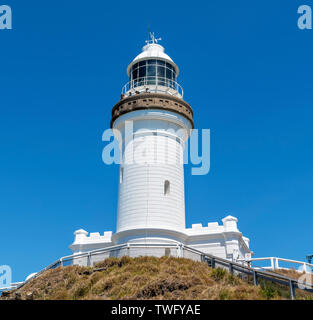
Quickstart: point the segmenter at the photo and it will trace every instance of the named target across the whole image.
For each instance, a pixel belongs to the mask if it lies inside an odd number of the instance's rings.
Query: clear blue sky
[[[297,28],[297,6],[304,4],[313,5],[313,1],[250,1],[246,0],[172,1],[21,1],[3,0],[0,4],[11,5],[13,12],[13,31],[0,31],[0,224],[1,228],[0,263],[12,266],[14,281],[23,280],[27,274],[37,271],[63,255],[71,254],[68,246],[73,242],[73,232],[81,227],[92,233],[115,229],[118,183],[118,166],[107,166],[102,162],[101,155],[104,144],[101,140],[102,132],[109,127],[111,107],[119,100],[121,88],[127,80],[126,69],[128,64],[140,51],[147,37],[147,26],[163,39],[162,44],[181,70],[178,80],[184,89],[186,99],[193,107],[196,128],[211,128],[211,172],[206,176],[191,176],[189,166],[185,167],[187,225],[219,221],[228,214],[238,217],[240,230],[251,239],[251,247],[257,256],[279,256],[303,260],[306,254],[313,254],[312,237],[313,217],[313,146],[313,31],[302,31]]]

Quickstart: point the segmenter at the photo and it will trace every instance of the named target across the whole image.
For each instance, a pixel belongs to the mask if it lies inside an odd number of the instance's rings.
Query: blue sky
[[[107,166],[102,162],[101,155],[104,144],[101,140],[102,132],[109,127],[111,107],[119,100],[121,87],[127,82],[126,69],[129,62],[140,52],[146,38],[148,26],[163,39],[161,43],[180,68],[179,83],[184,87],[185,99],[193,106],[196,129],[209,128],[211,132],[211,170],[207,176],[191,176],[189,165],[185,169],[186,195],[186,225],[219,221],[228,214],[238,217],[240,230],[251,239],[251,247],[257,256],[277,256],[303,260],[306,254],[313,254],[312,240],[313,212],[313,152],[312,148],[313,130],[313,30],[302,31],[297,28],[298,6],[304,4],[313,5],[313,1],[218,1],[112,1],[21,1],[3,0],[0,4],[11,5],[13,13],[13,30],[0,30],[0,227],[0,265],[7,264],[12,267],[14,281],[23,280],[27,274],[37,271],[62,256],[70,253],[68,246],[73,242],[73,232],[81,227],[92,233],[115,229],[118,183],[118,166]]]

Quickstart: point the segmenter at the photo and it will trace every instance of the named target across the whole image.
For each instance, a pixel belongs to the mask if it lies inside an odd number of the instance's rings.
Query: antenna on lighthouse
[[[161,38],[155,38],[154,32],[149,32],[149,37],[151,38],[145,41],[147,44],[154,44],[159,43],[157,42],[163,39]]]

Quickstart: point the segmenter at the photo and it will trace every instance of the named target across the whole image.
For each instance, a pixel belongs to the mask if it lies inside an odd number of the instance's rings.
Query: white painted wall
[[[244,259],[246,253],[251,253],[249,246],[249,239],[242,235],[237,226],[237,219],[231,216],[228,216],[222,220],[224,224],[210,223],[206,226],[202,226],[202,224],[193,224],[192,228],[188,228],[178,232],[178,231],[156,228],[130,229],[113,234],[108,232],[104,233],[105,236],[96,237],[91,233],[89,237],[87,232],[83,230],[78,230],[75,234],[75,238],[74,243],[70,246],[74,253],[79,253],[125,243],[133,243],[147,245],[147,248],[140,248],[136,249],[137,255],[159,256],[162,251],[164,254],[164,249],[157,251],[148,247],[152,244],[183,244],[203,252],[214,255],[218,257],[234,261],[238,259]],[[127,254],[124,251],[119,253],[120,255]],[[111,234],[110,239],[107,237]]]
[[[188,136],[191,125],[187,119],[175,113],[156,109],[130,112],[118,118],[113,127],[122,131],[122,149],[123,161],[120,167],[117,225],[117,233],[127,230],[146,228],[155,228],[181,231],[185,229],[184,173],[183,164],[184,143]],[[133,138],[125,143],[126,130],[125,121],[133,121]],[[169,182],[169,193],[164,194],[165,181]]]

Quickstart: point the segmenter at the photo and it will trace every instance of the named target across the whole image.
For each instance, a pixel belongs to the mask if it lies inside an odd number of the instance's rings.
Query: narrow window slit
[[[165,180],[164,185],[164,195],[169,195],[170,191],[170,182],[167,180]]]

